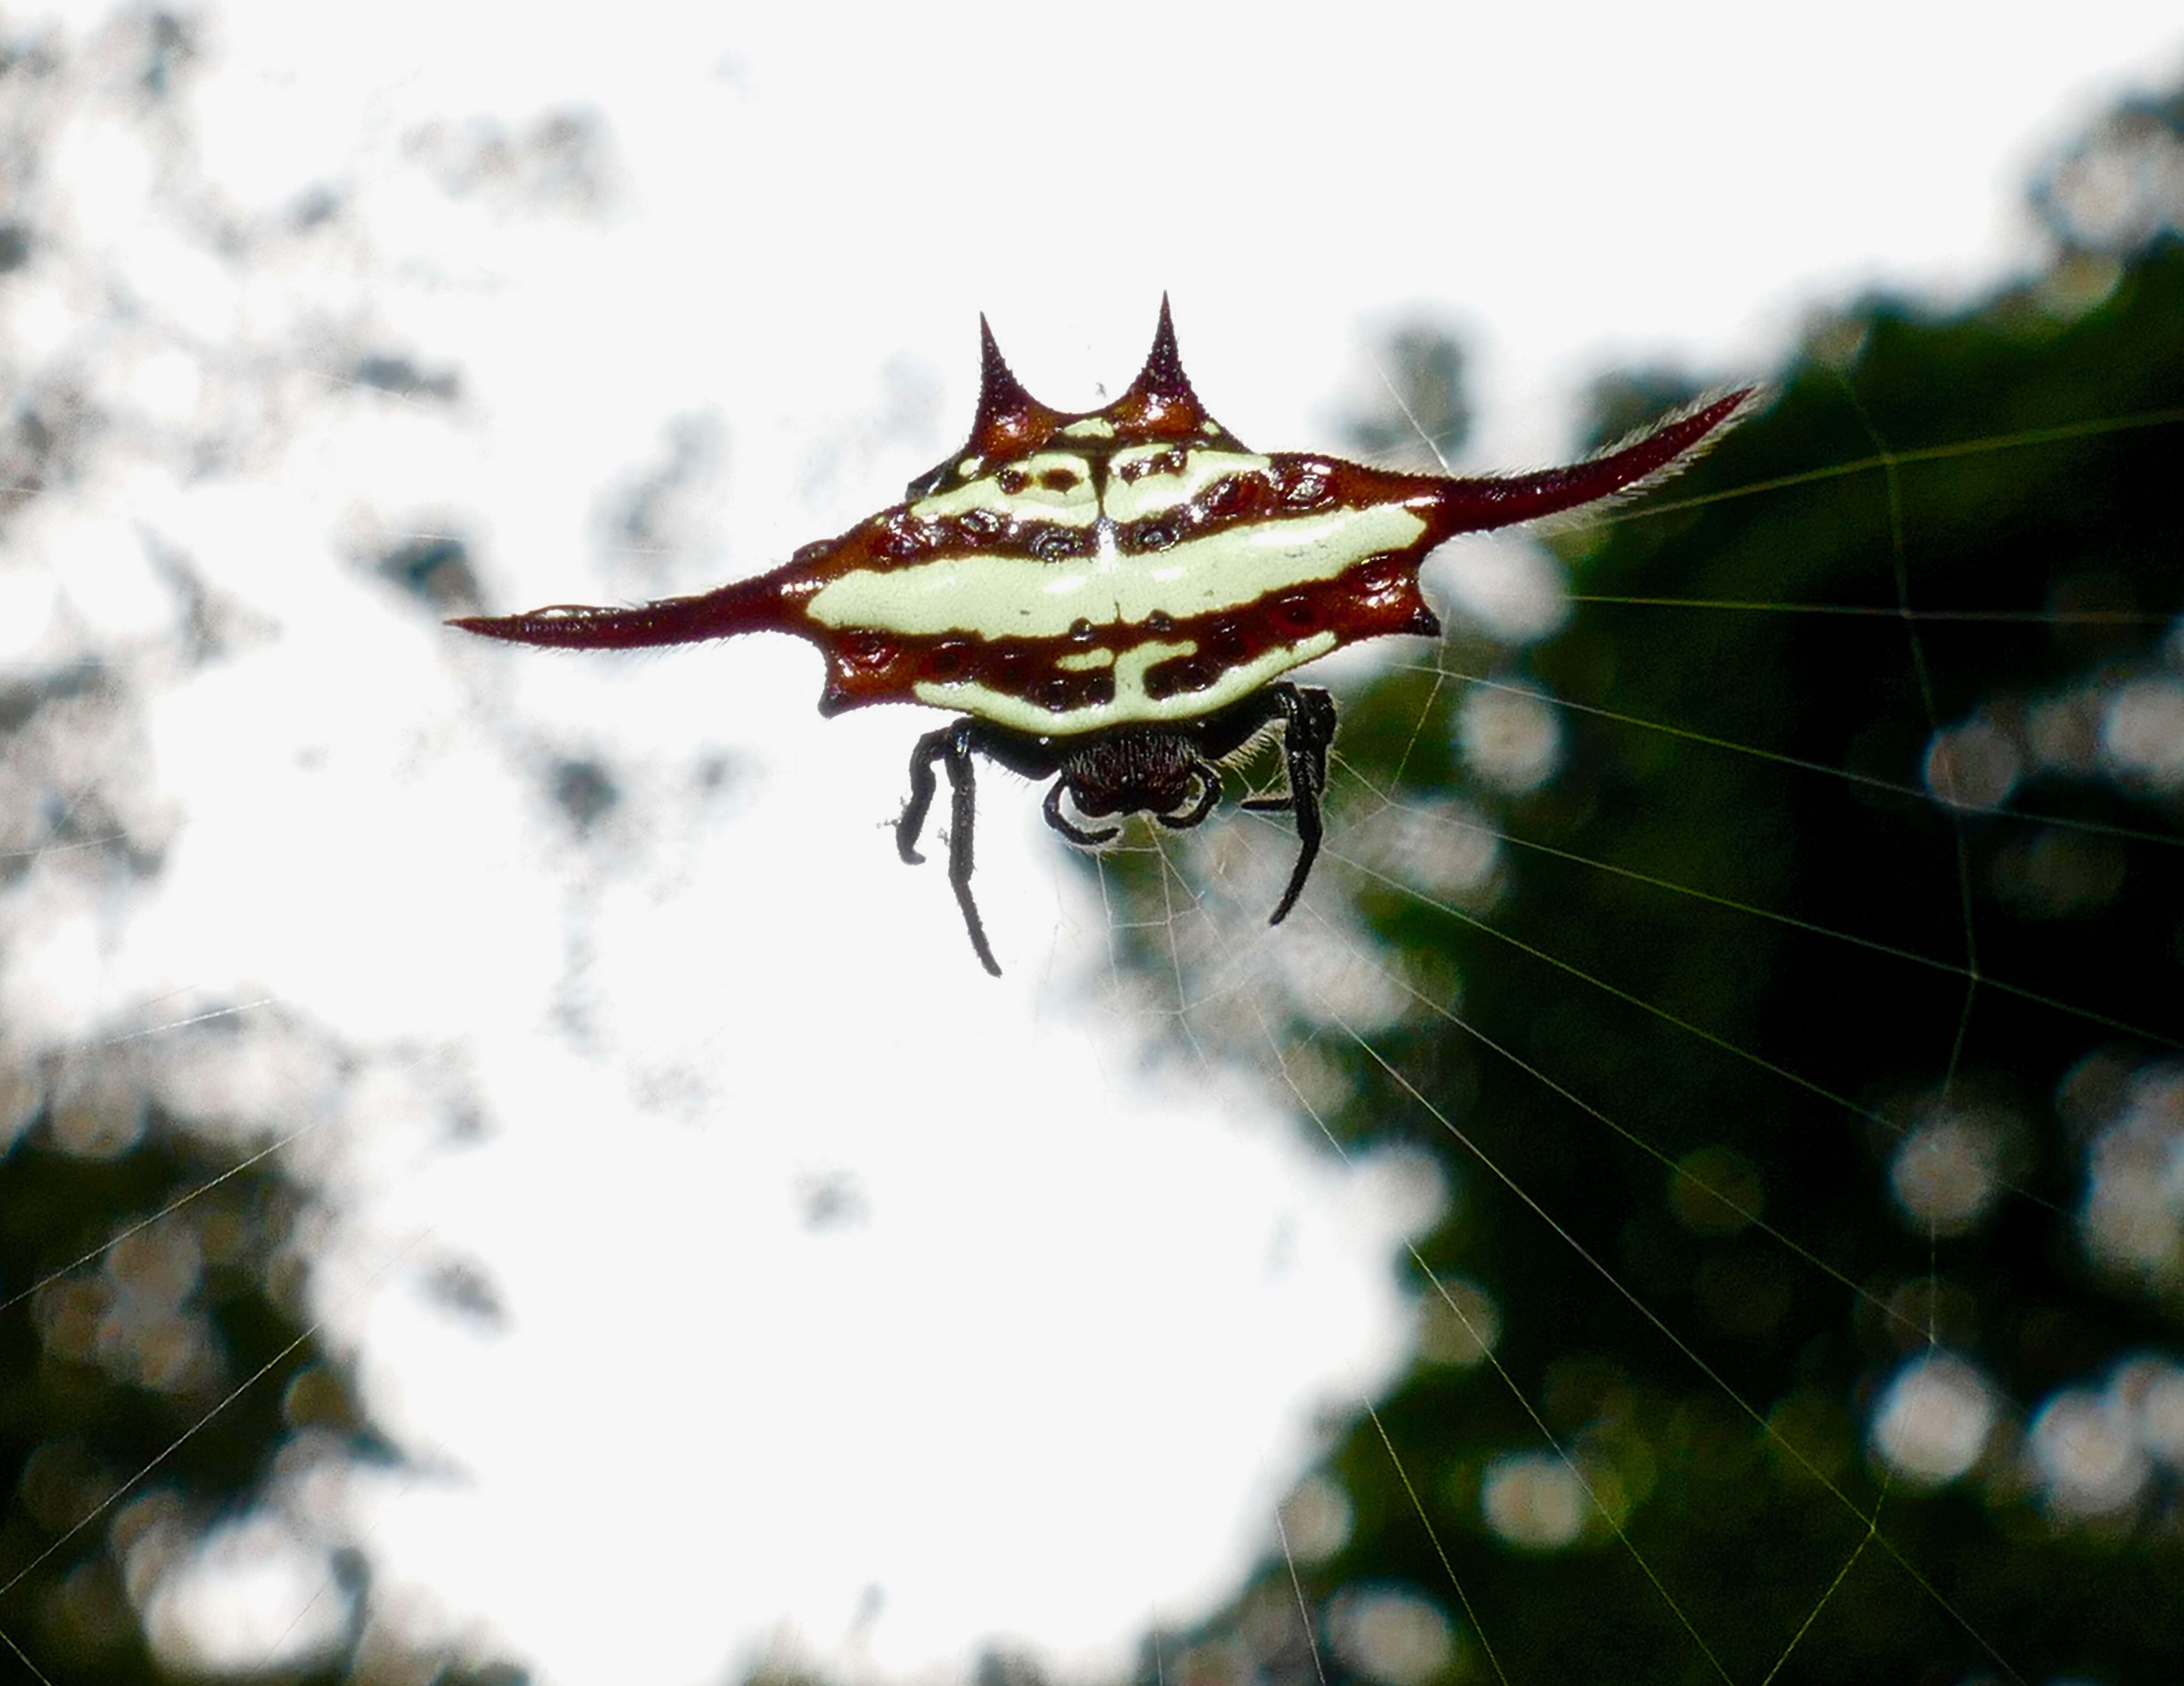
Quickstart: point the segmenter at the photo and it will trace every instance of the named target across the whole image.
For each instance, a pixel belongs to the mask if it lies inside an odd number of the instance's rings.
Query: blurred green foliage
[[[258,1515],[294,1515],[305,1538],[315,1525],[296,1510],[299,1485],[315,1468],[392,1461],[398,1454],[361,1413],[346,1365],[326,1344],[307,1301],[309,1194],[277,1156],[259,1157],[218,1119],[181,1119],[150,1099],[126,1047],[0,1064],[0,1123],[16,1132],[0,1162],[0,1678],[124,1686],[203,1677],[155,1650],[145,1629],[146,1605],[217,1528]],[[339,1613],[335,1641],[302,1667],[263,1666],[248,1678],[269,1682],[510,1683],[521,1677],[492,1664],[463,1670],[371,1622],[368,1566],[353,1549],[333,1547],[318,1602]]]
[[[1429,895],[1391,872],[1323,865],[1312,900],[1377,972],[1414,988],[1393,1019],[1349,1035],[1337,991],[1268,989],[1254,1014],[1224,1004],[1235,983],[1159,912],[1220,879],[1219,837],[1192,838],[1165,886],[1156,856],[1106,863],[1148,989],[1192,1034],[1291,1081],[1346,1148],[1402,1145],[1435,1156],[1456,1195],[1404,1275],[1435,1341],[1377,1411],[1340,1432],[1326,1465],[1353,1514],[1318,1550],[1278,1555],[1222,1617],[1163,1643],[1162,1673],[1190,1681],[1491,1678],[1480,1632],[1508,1681],[2174,1679],[2184,1593],[2178,1469],[2147,1459],[2126,1503],[2091,1515],[2043,1482],[2033,1441],[2059,1394],[2129,1413],[2132,1368],[2184,1359],[2184,1252],[2103,1247],[2094,1167],[2129,1115],[2184,1154],[2184,777],[2183,741],[2131,740],[2126,693],[2162,705],[2184,680],[2184,244],[2164,234],[2121,252],[2068,243],[2049,272],[1958,314],[1878,299],[1816,327],[1767,409],[1669,488],[1555,543],[1575,601],[1560,632],[1521,651],[1459,628],[1346,698],[1329,830],[1334,852],[1409,809],[1461,835],[1460,801],[1504,839],[1496,880],[1474,897]],[[2001,1404],[1982,1458],[1952,1480],[1889,1473],[1868,1442],[1892,1378],[1930,1346],[1962,1357]],[[1502,684],[1540,691],[1561,734],[1560,773],[1528,794],[1498,796],[1464,764],[1462,716]],[[1602,1500],[1557,1541],[1489,1525],[1484,1486],[1566,1455]],[[1693,390],[1658,374],[1603,385],[1596,432],[1609,439]],[[1406,1598],[1446,1611],[1452,1649],[1400,1642]],[[1497,1326],[1492,1364],[1469,1362],[1454,1305]],[[1387,1593],[1379,1641],[1357,1639],[1359,1602]]]
[[[31,1116],[0,1175],[0,1490],[8,1495],[0,1519],[0,1627],[53,1679],[122,1683],[160,1679],[127,1590],[133,1566],[140,1591],[205,1527],[259,1495],[298,1428],[329,1429],[356,1451],[370,1451],[298,1304],[304,1263],[287,1249],[303,1198],[271,1160],[234,1170],[242,1153],[202,1141],[145,1103],[120,1058],[78,1067],[56,1084],[34,1067],[8,1070],[5,1084]],[[231,1170],[214,1188],[164,1217],[155,1215]]]

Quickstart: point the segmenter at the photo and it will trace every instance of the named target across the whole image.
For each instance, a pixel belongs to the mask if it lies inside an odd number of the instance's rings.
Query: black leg
[[[895,825],[899,855],[906,864],[922,864],[924,857],[916,848],[937,788],[933,763],[948,751],[950,741],[965,723],[961,722],[923,734],[915,745],[910,764],[911,794]]]
[[[1201,793],[1195,803],[1188,810],[1179,814],[1162,813],[1156,816],[1161,824],[1171,829],[1189,829],[1199,825],[1211,814],[1221,798],[1223,789],[1220,773],[1215,767],[1202,760],[1194,760],[1190,765],[1190,771],[1201,783]]]
[[[969,885],[973,868],[973,832],[975,809],[974,773],[971,756],[975,723],[966,720],[952,735],[946,760],[952,792],[951,827],[949,837],[949,878],[974,949],[985,969],[995,978],[1002,974],[991,950]]]
[[[1254,811],[1291,811],[1294,814],[1301,851],[1287,887],[1268,923],[1279,924],[1293,907],[1307,879],[1323,839],[1319,800],[1325,785],[1328,751],[1333,739],[1337,717],[1331,695],[1316,688],[1299,688],[1283,682],[1269,687],[1268,696],[1284,722],[1284,749],[1290,789],[1285,797],[1249,800],[1242,806]]]
[[[1095,847],[1112,840],[1119,835],[1119,828],[1110,827],[1091,831],[1078,826],[1062,814],[1060,804],[1067,779],[1058,779],[1049,789],[1042,807],[1046,823],[1072,843],[1082,847]]]
[[[899,853],[905,863],[917,864],[924,859],[915,848],[938,787],[932,764],[937,760],[944,760],[951,790],[951,824],[948,839],[949,878],[974,949],[985,969],[994,977],[1002,974],[989,946],[969,885],[974,865],[975,781],[971,756],[978,745],[978,722],[967,718],[922,735],[915,747],[911,763],[911,793],[896,826]]]

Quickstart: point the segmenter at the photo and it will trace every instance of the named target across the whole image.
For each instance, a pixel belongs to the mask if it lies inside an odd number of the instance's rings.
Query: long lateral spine
[[[1448,481],[1438,525],[1446,533],[1490,529],[1546,516],[1611,498],[1626,497],[1680,470],[1757,402],[1758,390],[1747,387],[1667,421],[1629,442],[1583,462],[1535,473]]]
[[[757,630],[802,631],[804,627],[786,600],[792,595],[780,569],[707,593],[663,600],[637,606],[551,606],[509,617],[458,618],[451,625],[491,638],[550,648],[627,649],[708,640]]]

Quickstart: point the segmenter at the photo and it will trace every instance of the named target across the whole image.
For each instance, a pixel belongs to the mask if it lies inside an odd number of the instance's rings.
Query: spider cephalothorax
[[[800,551],[783,567],[712,592],[629,608],[565,606],[453,624],[492,637],[550,646],[616,648],[703,640],[760,629],[791,633],[817,645],[827,664],[822,714],[878,702],[923,702],[965,717],[920,739],[911,761],[911,795],[896,826],[899,852],[913,863],[942,762],[950,782],[950,878],[978,958],[999,974],[972,893],[974,754],[1052,784],[1044,802],[1047,823],[1075,844],[1096,846],[1117,831],[1082,827],[1062,812],[1063,796],[1088,819],[1145,812],[1172,829],[1197,825],[1218,805],[1222,763],[1271,730],[1282,738],[1289,790],[1244,806],[1293,813],[1301,851],[1273,922],[1289,913],[1309,874],[1321,835],[1319,802],[1336,712],[1327,692],[1292,685],[1279,676],[1341,645],[1389,634],[1438,634],[1439,623],[1419,595],[1417,572],[1429,551],[1452,535],[1533,520],[1616,495],[1678,467],[1752,401],[1741,390],[1677,414],[1614,449],[1566,468],[1481,479],[1398,473],[1313,454],[1253,454],[1206,412],[1183,373],[1165,300],[1153,349],[1129,390],[1099,412],[1061,413],[1034,399],[1011,373],[983,321],[981,397],[967,444],[910,484],[906,501]]]

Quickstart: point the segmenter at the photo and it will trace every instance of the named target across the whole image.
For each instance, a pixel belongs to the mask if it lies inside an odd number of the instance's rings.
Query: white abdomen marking
[[[1332,632],[1320,632],[1291,645],[1271,648],[1250,662],[1223,671],[1211,686],[1155,699],[1146,694],[1145,672],[1157,662],[1195,653],[1195,643],[1145,643],[1122,652],[1117,661],[1114,700],[1059,712],[974,682],[920,683],[911,688],[918,701],[978,717],[1010,729],[1039,735],[1071,736],[1114,726],[1196,720],[1242,700],[1286,671],[1334,650],[1339,639]]]
[[[1152,553],[1123,556],[1107,542],[1092,556],[1052,562],[986,550],[954,555],[895,569],[854,571],[833,579],[810,599],[804,612],[825,627],[866,628],[914,637],[961,633],[987,639],[1061,637],[1081,619],[1097,625],[1141,624],[1157,612],[1177,621],[1246,605],[1296,586],[1333,579],[1369,555],[1407,548],[1427,530],[1423,517],[1400,505],[1378,505],[1238,525]]]

